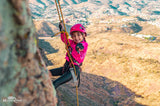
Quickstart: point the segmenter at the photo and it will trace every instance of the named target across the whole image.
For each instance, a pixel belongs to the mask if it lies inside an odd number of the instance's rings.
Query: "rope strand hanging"
[[[70,42],[69,41],[69,35],[66,29],[65,23],[64,20],[62,11],[60,3],[60,0],[58,0],[58,4],[57,5],[57,0],[55,0],[57,10],[59,18],[59,21],[62,22],[63,22],[64,30],[65,31],[62,31],[54,35],[55,36],[61,33],[65,33],[67,42],[67,44],[65,43],[66,48],[67,52],[68,55],[71,63],[73,67],[75,74],[76,78],[77,76],[75,66],[72,59],[71,55],[69,51]],[[77,106],[79,106],[78,92],[78,87],[76,84],[76,90],[77,102]]]

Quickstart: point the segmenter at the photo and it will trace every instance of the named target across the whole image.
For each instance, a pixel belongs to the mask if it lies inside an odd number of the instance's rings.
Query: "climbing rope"
[[[57,10],[59,18],[59,21],[64,23],[63,24],[65,30],[58,33],[53,36],[55,36],[61,33],[66,33],[62,35],[66,36],[65,35],[67,36],[63,38],[66,38],[65,41],[67,40],[67,44],[65,43],[66,48],[67,52],[68,55],[71,63],[73,67],[75,74],[76,78],[77,76],[75,66],[72,59],[71,55],[69,51],[70,44],[69,39],[69,35],[66,29],[65,23],[64,20],[62,11],[60,3],[60,1],[58,0],[58,4],[57,5],[57,0],[55,0]],[[77,106],[79,106],[78,93],[78,87],[76,83],[76,90],[77,102]]]

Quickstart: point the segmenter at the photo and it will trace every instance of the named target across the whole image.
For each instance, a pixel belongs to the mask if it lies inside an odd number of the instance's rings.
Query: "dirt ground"
[[[160,43],[155,41],[152,42],[144,39],[133,37],[126,33],[116,32],[95,32],[92,27],[88,27],[87,30],[90,33],[86,39],[89,45],[87,53],[82,67],[83,71],[81,75],[81,84],[79,88],[79,96],[80,106],[108,106],[107,104],[115,106],[126,105],[124,106],[130,105],[135,106],[133,105],[139,106],[143,105],[152,106],[159,106],[160,104],[160,55],[159,57],[160,51]],[[61,41],[59,36],[51,38],[39,38],[41,43],[40,44],[43,48],[49,61],[50,61],[54,64],[48,66],[48,69],[59,67],[64,65],[65,59],[65,49],[64,45]],[[59,105],[69,106],[73,105],[76,101],[76,92],[73,86],[73,82],[71,81],[68,83],[63,85],[57,89],[59,100]]]

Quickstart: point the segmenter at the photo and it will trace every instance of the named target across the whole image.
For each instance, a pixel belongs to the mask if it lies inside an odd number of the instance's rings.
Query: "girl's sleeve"
[[[63,41],[66,45],[67,43],[67,39],[65,33],[61,33],[61,37],[62,43]]]
[[[61,33],[61,37],[62,43],[63,41],[66,45],[68,43],[67,40],[66,34],[65,33]],[[70,38],[69,40],[70,44],[72,41]]]

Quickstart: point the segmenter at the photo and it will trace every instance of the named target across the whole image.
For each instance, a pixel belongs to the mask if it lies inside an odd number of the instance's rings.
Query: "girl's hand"
[[[64,28],[62,20],[59,24],[59,29],[60,31],[64,31]]]
[[[76,50],[78,53],[84,49],[84,45],[83,47],[82,43],[78,43],[76,46]]]

